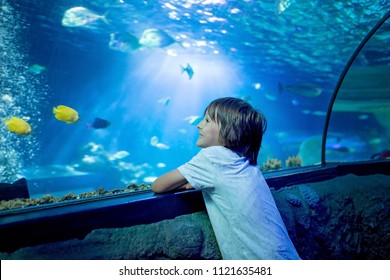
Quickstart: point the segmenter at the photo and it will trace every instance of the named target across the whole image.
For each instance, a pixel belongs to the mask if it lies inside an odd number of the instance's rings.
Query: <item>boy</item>
[[[263,136],[267,125],[265,117],[245,101],[237,98],[226,97],[214,100],[205,110],[204,119],[198,124],[199,136],[196,145],[203,149],[188,162],[156,179],[152,186],[152,190],[156,193],[160,193],[175,189],[183,188],[187,189],[194,188],[202,191],[207,210],[223,259],[300,259],[291,241],[280,214],[276,206],[270,190],[257,165],[257,159]]]

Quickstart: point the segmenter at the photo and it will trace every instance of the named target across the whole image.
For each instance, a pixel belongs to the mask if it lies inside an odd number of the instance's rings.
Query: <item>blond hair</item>
[[[223,146],[230,149],[235,152],[240,156],[246,157],[251,165],[256,165],[259,151],[261,146],[263,135],[265,133],[267,126],[267,122],[265,116],[259,111],[255,109],[247,102],[238,98],[227,97],[214,100],[209,104],[205,110],[205,112],[212,120],[220,125],[220,131],[219,140]]]

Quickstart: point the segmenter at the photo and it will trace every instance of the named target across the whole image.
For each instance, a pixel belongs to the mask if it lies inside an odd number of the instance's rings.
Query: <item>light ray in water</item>
[[[177,146],[185,143],[196,148],[192,138],[197,134],[197,127],[182,120],[190,115],[196,115],[203,116],[204,107],[215,98],[232,95],[235,88],[240,87],[242,75],[239,68],[232,64],[221,55],[215,57],[211,60],[206,57],[191,53],[191,49],[186,52],[177,45],[178,55],[174,56],[166,55],[169,50],[155,49],[144,49],[139,51],[138,56],[129,56],[129,70],[123,77],[122,90],[117,93],[117,97],[110,110],[123,112],[121,118],[121,126],[122,136],[118,134],[118,138],[122,137],[132,126],[135,121],[144,128],[141,135],[134,136],[134,143],[130,143],[132,138],[126,136],[129,140],[128,144],[132,153],[135,145],[139,145],[141,139],[146,142],[150,142],[151,137],[157,134],[161,142],[170,146],[169,153],[175,153]],[[182,76],[180,65],[185,65],[189,62],[196,71],[196,73],[191,80]],[[156,153],[156,146],[146,145],[157,161],[158,153],[163,153],[167,149],[159,148]],[[169,95],[169,106],[161,106],[161,101]],[[187,130],[187,134],[178,133],[183,127]]]

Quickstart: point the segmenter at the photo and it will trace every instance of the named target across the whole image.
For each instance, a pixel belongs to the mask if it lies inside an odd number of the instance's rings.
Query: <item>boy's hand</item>
[[[189,183],[188,182],[178,187],[177,189],[193,189],[193,186]]]

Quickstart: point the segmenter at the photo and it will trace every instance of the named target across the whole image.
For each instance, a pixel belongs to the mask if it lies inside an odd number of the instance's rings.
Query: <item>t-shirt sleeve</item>
[[[214,186],[214,167],[212,163],[208,157],[209,156],[205,149],[203,149],[188,162],[178,167],[179,172],[183,175],[190,184],[196,189],[210,188]]]

